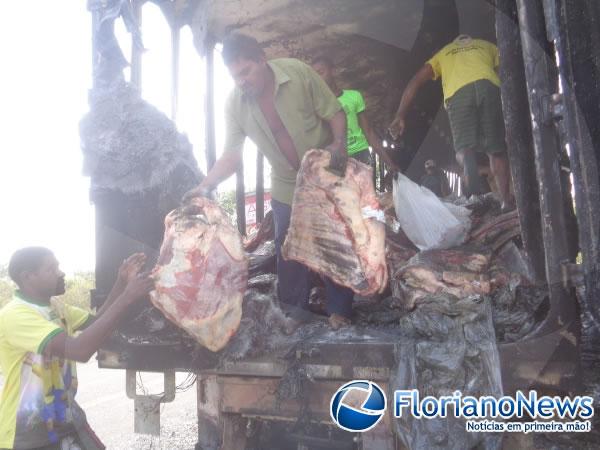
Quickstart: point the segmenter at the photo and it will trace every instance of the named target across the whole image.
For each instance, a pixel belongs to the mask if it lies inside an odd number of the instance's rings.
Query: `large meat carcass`
[[[385,258],[385,225],[367,216],[366,211],[378,210],[379,206],[372,180],[372,173],[370,167],[353,159],[349,159],[345,176],[341,178],[331,173],[326,169],[330,160],[330,153],[323,150],[311,150],[304,156],[298,176],[288,234],[283,246],[283,258],[299,261],[315,271],[329,277],[338,284],[349,287],[356,293],[367,296],[380,292],[386,287],[388,277]]]
[[[223,210],[214,202],[205,198],[194,198],[189,204],[173,210],[165,219],[165,235],[157,264],[153,271],[156,289],[151,293],[151,301],[170,320],[193,336],[201,344],[214,352],[223,348],[238,328],[242,313],[242,299],[247,286],[248,262],[243,247],[241,237]]]

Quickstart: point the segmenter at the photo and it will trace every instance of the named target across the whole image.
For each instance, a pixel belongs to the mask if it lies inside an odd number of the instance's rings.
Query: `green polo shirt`
[[[300,160],[308,150],[315,148],[323,148],[331,143],[332,136],[328,121],[341,109],[341,105],[324,81],[311,67],[296,59],[274,59],[268,62],[275,76],[275,107],[295,146]],[[228,99],[226,106],[226,136],[225,151],[242,151],[245,138],[249,137],[268,160],[271,166],[271,197],[291,206],[297,173],[279,149],[266,120],[256,100],[246,95],[237,86]]]

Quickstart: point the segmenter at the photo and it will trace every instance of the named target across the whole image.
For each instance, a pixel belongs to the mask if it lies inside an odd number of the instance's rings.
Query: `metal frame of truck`
[[[575,391],[578,381],[578,347],[580,328],[580,309],[574,293],[575,286],[584,286],[582,304],[597,326],[600,321],[600,279],[598,275],[600,194],[598,168],[600,149],[600,126],[593,122],[600,114],[600,7],[591,0],[488,0],[496,9],[496,34],[501,57],[502,95],[510,162],[521,227],[523,248],[532,265],[537,279],[549,286],[548,314],[537,330],[522,341],[499,346],[505,392],[534,387],[563,392]],[[189,347],[142,343],[125,345],[116,341],[99,351],[100,367],[128,369],[128,380],[138,371],[158,371],[189,370],[198,372],[199,435],[218,432],[223,440],[221,449],[244,449],[244,430],[253,419],[289,421],[297,411],[298,406],[292,403],[276,406],[273,390],[285,369],[284,362],[265,359],[243,361],[215,369],[216,360],[208,353],[191,357]],[[361,350],[348,347],[320,345],[318,353],[297,355],[297,363],[304,364],[316,383],[308,404],[315,419],[329,424],[327,412],[331,392],[343,382],[360,376],[385,383],[390,364],[385,357],[390,342],[362,343]],[[565,198],[569,199],[568,184],[561,183],[561,149],[567,142],[569,146],[569,162],[577,213],[577,235],[581,252],[581,264],[576,264],[572,256],[573,244],[569,239]],[[109,285],[121,258],[111,257],[111,246],[120,246],[101,230],[104,210],[97,210],[97,282],[100,287]],[[207,158],[209,168],[215,161],[212,55],[208,51],[206,81],[209,93],[206,106]],[[361,449],[399,449],[387,418],[379,433],[362,436]],[[351,366],[344,362],[344,354],[350,351],[364,351],[364,356],[380,355],[380,359],[367,365]],[[238,224],[243,230],[243,180],[240,176],[238,183]],[[133,54],[132,82],[139,82],[141,72],[138,55]],[[92,294],[94,304],[102,303],[104,294],[101,289]],[[308,448],[310,438],[300,436],[298,448]],[[134,2],[138,15],[143,1]],[[262,158],[256,163],[261,177]],[[174,55],[173,72],[177,71],[177,59]],[[262,182],[258,182],[257,193],[262,192]],[[137,398],[134,385],[130,395]],[[152,234],[160,236],[160,230],[153,230]]]

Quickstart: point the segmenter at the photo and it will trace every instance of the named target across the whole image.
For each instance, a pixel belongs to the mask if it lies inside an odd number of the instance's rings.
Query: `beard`
[[[66,292],[66,288],[64,279],[60,279],[57,283],[54,296],[62,295]]]

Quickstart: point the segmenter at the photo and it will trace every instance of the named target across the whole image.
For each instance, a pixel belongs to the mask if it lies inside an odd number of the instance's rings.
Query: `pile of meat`
[[[294,260],[302,263],[314,271],[330,278],[338,284],[349,287],[356,293],[367,296],[383,291],[387,286],[388,276],[385,255],[385,225],[368,216],[367,211],[379,211],[379,204],[373,185],[371,168],[353,159],[349,159],[344,179],[326,170],[330,160],[330,153],[323,150],[311,150],[304,157],[298,175],[289,230],[282,251],[284,258]]]
[[[153,271],[155,290],[151,294],[151,301],[170,320],[189,333],[202,345],[212,351],[221,350],[237,330],[242,316],[242,300],[247,287],[248,271],[248,260],[243,248],[241,237],[224,211],[214,201],[204,198],[195,198],[187,204],[169,213],[165,220],[165,234],[158,262]]]
[[[479,296],[485,296],[491,299],[496,333],[502,341],[513,341],[524,337],[533,327],[532,320],[535,311],[545,299],[546,290],[533,285],[528,264],[515,244],[520,236],[519,220],[516,211],[499,215],[499,205],[491,194],[466,207],[472,210],[471,218],[473,225],[465,244],[454,248],[420,251],[401,233],[392,233],[389,229],[386,235],[386,250],[390,272],[392,293],[396,304],[407,310],[412,310],[422,301],[432,296],[449,295],[453,298],[460,299]],[[393,214],[393,210],[388,209],[386,213]]]

